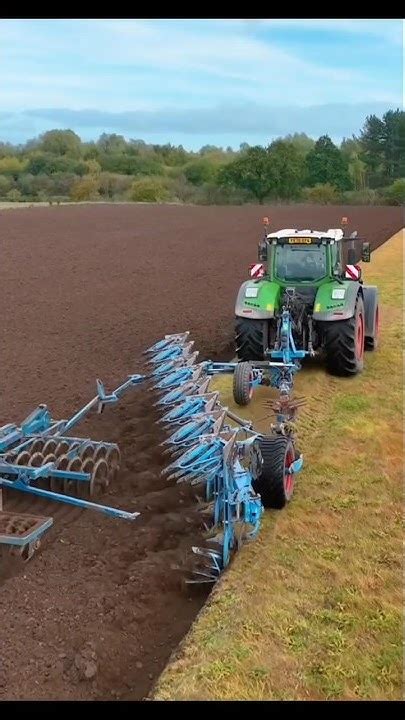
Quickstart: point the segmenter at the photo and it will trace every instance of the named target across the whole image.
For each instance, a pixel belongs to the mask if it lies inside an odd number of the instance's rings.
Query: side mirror
[[[370,242],[363,242],[362,245],[362,253],[361,258],[363,262],[370,262],[371,256]]]
[[[267,259],[267,244],[265,241],[261,241],[258,246],[258,260],[261,261],[266,261]]]

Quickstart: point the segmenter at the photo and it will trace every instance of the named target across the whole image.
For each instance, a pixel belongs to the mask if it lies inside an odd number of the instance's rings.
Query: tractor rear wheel
[[[359,294],[356,303],[354,315],[350,319],[339,321],[333,321],[324,323],[324,346],[328,371],[332,374],[340,376],[350,376],[358,374],[363,370],[364,362],[365,324],[365,317],[363,299]]]
[[[235,324],[235,339],[237,355],[239,360],[247,361],[264,360],[264,321],[260,320],[254,320],[237,317]]]
[[[261,497],[264,508],[282,509],[291,498],[294,487],[294,475],[287,472],[289,466],[293,463],[296,458],[296,454],[292,440],[286,436],[282,435],[275,435],[271,436],[265,436],[259,439],[259,446],[263,461],[261,471],[258,477],[253,483],[253,488]]]
[[[365,350],[371,351],[376,350],[378,346],[380,325],[379,312],[379,308],[378,303],[375,310],[374,331],[374,336],[365,336]]]

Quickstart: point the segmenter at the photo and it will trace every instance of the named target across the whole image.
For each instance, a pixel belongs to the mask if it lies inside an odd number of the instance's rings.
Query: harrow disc
[[[101,458],[95,463],[91,479],[90,478],[89,491],[91,497],[102,494],[108,486],[108,466],[106,461]]]
[[[37,452],[41,452],[43,447],[44,447],[44,441],[40,439],[35,439],[37,440],[34,440],[29,449],[29,451],[31,455]]]
[[[121,455],[119,449],[115,447],[109,448],[105,457],[106,462],[108,467],[108,486],[115,480],[120,467],[121,461]]]
[[[95,446],[91,444],[87,444],[86,446],[82,448],[79,452],[79,456],[81,460],[82,461],[83,461],[89,457],[93,457],[93,456],[95,452]]]
[[[30,460],[31,456],[30,452],[26,451],[22,451],[17,457],[14,462],[17,465],[28,465]]]
[[[78,484],[83,481],[77,481],[73,479],[65,479],[63,482],[63,488],[64,494],[73,496],[78,494]],[[81,472],[82,468],[82,462],[81,458],[77,457],[68,462],[66,470],[72,472]]]
[[[59,457],[66,454],[68,451],[70,447],[69,443],[66,441],[62,441],[58,443],[54,452],[55,452],[56,457]]]
[[[48,440],[47,440],[42,450],[42,454],[45,456],[49,454],[55,454],[57,443],[54,439],[50,439]]]
[[[64,493],[64,482],[62,479],[53,477],[51,475],[50,482],[50,491],[58,493]],[[60,455],[57,459],[57,470],[66,470],[69,463],[69,458],[65,455]]]
[[[78,496],[83,498],[87,496],[87,497],[91,495],[90,486],[90,482],[77,482],[77,492]],[[87,457],[82,465],[81,471],[84,473],[88,473],[92,475],[94,469],[95,463],[94,459],[91,457]]]

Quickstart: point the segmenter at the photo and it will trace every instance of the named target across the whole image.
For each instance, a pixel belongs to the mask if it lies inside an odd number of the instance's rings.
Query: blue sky
[[[0,141],[22,142],[52,128],[72,128],[84,139],[97,138],[103,131],[120,133],[129,138],[141,138],[148,142],[183,144],[186,149],[197,149],[206,143],[237,148],[241,142],[264,144],[281,135],[302,130],[315,137],[327,133],[337,140],[358,132],[367,114],[403,106],[403,24],[401,20],[300,20],[0,20]]]

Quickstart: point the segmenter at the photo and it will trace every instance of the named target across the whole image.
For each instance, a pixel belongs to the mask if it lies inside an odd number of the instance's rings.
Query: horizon
[[[148,144],[182,145],[187,151],[196,151],[208,144],[237,150],[241,144],[266,145],[278,137],[303,132],[313,139],[327,133],[336,144],[360,131],[367,115],[381,115],[389,109],[403,108],[403,20],[164,20],[0,20],[0,38],[3,54],[0,124],[0,137],[5,143],[23,144],[51,129],[71,129],[85,142],[96,140],[103,132],[121,134],[127,139],[142,139]]]

